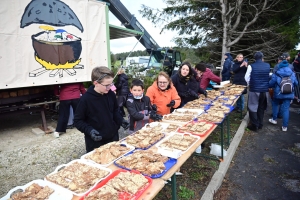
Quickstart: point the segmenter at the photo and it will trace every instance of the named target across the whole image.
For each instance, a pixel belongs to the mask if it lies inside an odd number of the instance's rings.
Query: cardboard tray
[[[178,108],[180,109],[176,109],[172,112],[178,114],[186,114],[182,112],[188,111],[198,113],[194,115],[197,116],[203,113],[205,111],[201,109],[190,109]]]
[[[46,179],[46,177],[44,179],[45,181],[55,185],[61,188],[69,191],[73,194],[77,196],[82,196],[88,192],[100,182],[112,173],[112,170],[107,168],[102,167],[101,165],[86,161],[87,160],[81,159],[77,159],[65,164],[63,164],[59,166],[51,173],[46,176],[50,175],[54,174],[61,170],[63,168],[71,165],[76,162],[77,162],[88,165],[89,166],[93,167],[106,171],[110,172],[109,173],[108,175],[104,177],[94,184],[95,185],[91,187],[86,191],[82,193],[76,193],[67,189],[62,186],[52,182],[51,181]]]
[[[94,153],[96,151],[94,150],[88,153],[83,155],[80,159],[83,159],[90,162],[97,164],[101,166],[106,167],[112,164],[113,164],[114,161],[122,157],[128,153],[134,150],[135,148],[134,146],[127,144],[120,143],[120,145],[123,145],[130,148],[130,150],[129,150],[122,155],[118,157],[110,162],[105,164],[101,164],[96,162],[92,160],[87,158],[87,156],[88,156]]]
[[[165,135],[163,132],[163,136],[157,141],[149,146],[144,148],[140,148],[132,146],[136,149],[139,149],[146,150],[150,148],[166,136]],[[121,144],[128,145],[130,144],[127,144],[126,139],[126,137],[121,140]],[[129,135],[134,135],[135,133],[135,132],[131,134]]]
[[[144,188],[142,188],[136,192],[133,196],[130,194],[126,192],[119,192],[119,200],[126,200],[124,199],[132,200],[136,200],[145,192],[152,183],[152,179],[146,176],[145,177],[148,181],[148,182]],[[123,172],[127,172],[127,170],[121,169],[119,169],[115,171],[102,181],[98,184],[90,191],[86,194],[80,198],[80,200],[84,200],[84,197],[88,196],[89,193],[102,187],[110,180],[112,179],[120,173]],[[140,172],[134,171],[129,171],[131,173],[140,174]]]
[[[200,136],[193,135],[189,133],[184,133],[174,132],[172,133],[162,140],[156,144],[157,149],[158,147],[158,152],[163,151],[170,151],[168,152],[172,154],[172,150],[174,152],[176,152],[176,150],[182,151],[181,152],[180,156],[189,150],[191,147],[192,146],[199,140],[200,140]],[[176,134],[181,135],[185,134],[183,135],[189,135],[195,138],[196,138],[195,142],[189,146],[186,150],[183,151],[178,149],[167,149],[160,147],[160,143],[161,144],[167,140],[174,135]]]
[[[155,126],[161,125],[162,127],[162,131],[163,131],[168,128],[168,126],[171,124],[160,122],[153,122],[145,124],[145,126],[141,128],[143,129],[147,129],[147,126],[150,126],[150,128],[157,127]]]
[[[195,116],[191,117],[191,119],[187,121],[176,121],[165,119],[167,116],[174,115],[185,116],[187,115],[177,114],[173,113],[175,114],[171,114],[165,115],[163,117],[162,122],[174,124],[183,125],[192,120],[196,117],[198,116]]]
[[[151,176],[141,173],[142,174],[145,176],[147,176],[154,179],[154,178],[158,178],[162,177],[165,173],[177,163],[177,159],[172,158],[168,158],[170,159],[164,163],[165,167],[165,171],[164,169],[161,173],[151,175]],[[128,168],[127,168],[116,163],[116,161],[113,163],[118,167],[123,169],[130,170],[128,171],[133,170]],[[133,151],[124,156],[125,157],[130,155],[135,151]],[[122,159],[121,157],[120,159]]]
[[[194,124],[201,122],[205,122],[206,124],[210,124],[212,125],[210,129],[208,129],[205,133],[201,134],[198,134],[191,131],[184,131],[179,128],[177,131],[177,132],[182,133],[188,133],[202,137],[206,136],[206,135],[214,129],[215,129],[215,128],[217,125],[211,122],[210,122],[203,120],[196,120],[189,122],[185,125],[183,126],[186,126],[191,123]]]
[[[22,186],[18,186],[10,190],[5,196],[0,199],[2,200],[6,200],[10,199],[12,194],[19,190],[25,191],[24,190],[27,188],[34,183],[35,183],[43,187],[47,186],[54,190],[54,192],[49,196],[49,200],[55,200],[59,199],[70,200],[73,198],[73,194],[68,190],[64,188],[59,187],[56,185],[50,182],[47,182],[43,180],[41,180],[37,179],[39,180],[34,180]]]

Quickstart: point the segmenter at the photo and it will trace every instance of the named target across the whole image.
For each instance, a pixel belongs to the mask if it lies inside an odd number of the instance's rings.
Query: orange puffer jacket
[[[166,105],[169,104],[173,99],[175,102],[175,106],[174,104],[173,108],[177,108],[180,105],[181,101],[180,97],[177,92],[175,87],[171,84],[171,87],[167,90],[163,91],[158,88],[156,80],[147,90],[146,95],[147,96],[149,97],[152,105],[155,104],[157,107],[157,113],[161,115],[171,114],[170,113],[170,111],[171,107],[167,107]]]

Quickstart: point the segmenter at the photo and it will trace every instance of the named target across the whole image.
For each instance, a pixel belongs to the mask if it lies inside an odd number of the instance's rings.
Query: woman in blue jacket
[[[273,115],[271,119],[269,119],[269,122],[273,124],[277,124],[277,117],[279,105],[279,102],[282,101],[281,109],[282,113],[283,120],[282,125],[282,131],[287,131],[287,129],[289,118],[289,111],[290,103],[294,98],[294,91],[288,94],[285,94],[281,93],[280,89],[280,85],[282,78],[280,77],[290,77],[293,84],[293,89],[297,84],[298,86],[298,82],[295,76],[295,73],[289,68],[289,64],[287,60],[283,60],[279,65],[279,67],[277,71],[272,76],[270,81],[269,82],[269,88],[274,88],[274,91],[272,103],[272,107]]]

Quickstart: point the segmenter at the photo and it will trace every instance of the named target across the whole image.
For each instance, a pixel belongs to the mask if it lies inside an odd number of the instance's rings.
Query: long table
[[[140,200],[150,200],[154,198],[160,191],[165,185],[165,182],[169,180],[171,177],[172,196],[172,200],[176,200],[177,199],[176,194],[176,176],[175,174],[186,161],[195,151],[197,147],[201,145],[206,138],[212,133],[217,126],[216,126],[208,132],[205,136],[201,137],[200,136],[200,140],[196,141],[186,152],[177,159],[177,163],[166,172],[162,177],[154,179],[151,185],[142,195],[139,199]],[[113,164],[112,164],[107,167],[113,171],[120,169],[120,168]],[[78,196],[74,195],[72,200],[78,200],[81,198]],[[150,149],[154,151],[158,150],[156,146],[155,145],[150,148]]]

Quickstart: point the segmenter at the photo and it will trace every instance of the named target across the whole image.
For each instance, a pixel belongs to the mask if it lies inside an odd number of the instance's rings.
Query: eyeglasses
[[[168,84],[168,82],[159,82],[157,83],[162,85],[163,84]]]
[[[115,84],[113,83],[107,85],[104,85],[98,82],[99,84],[105,87],[107,88],[105,89],[109,89]]]

